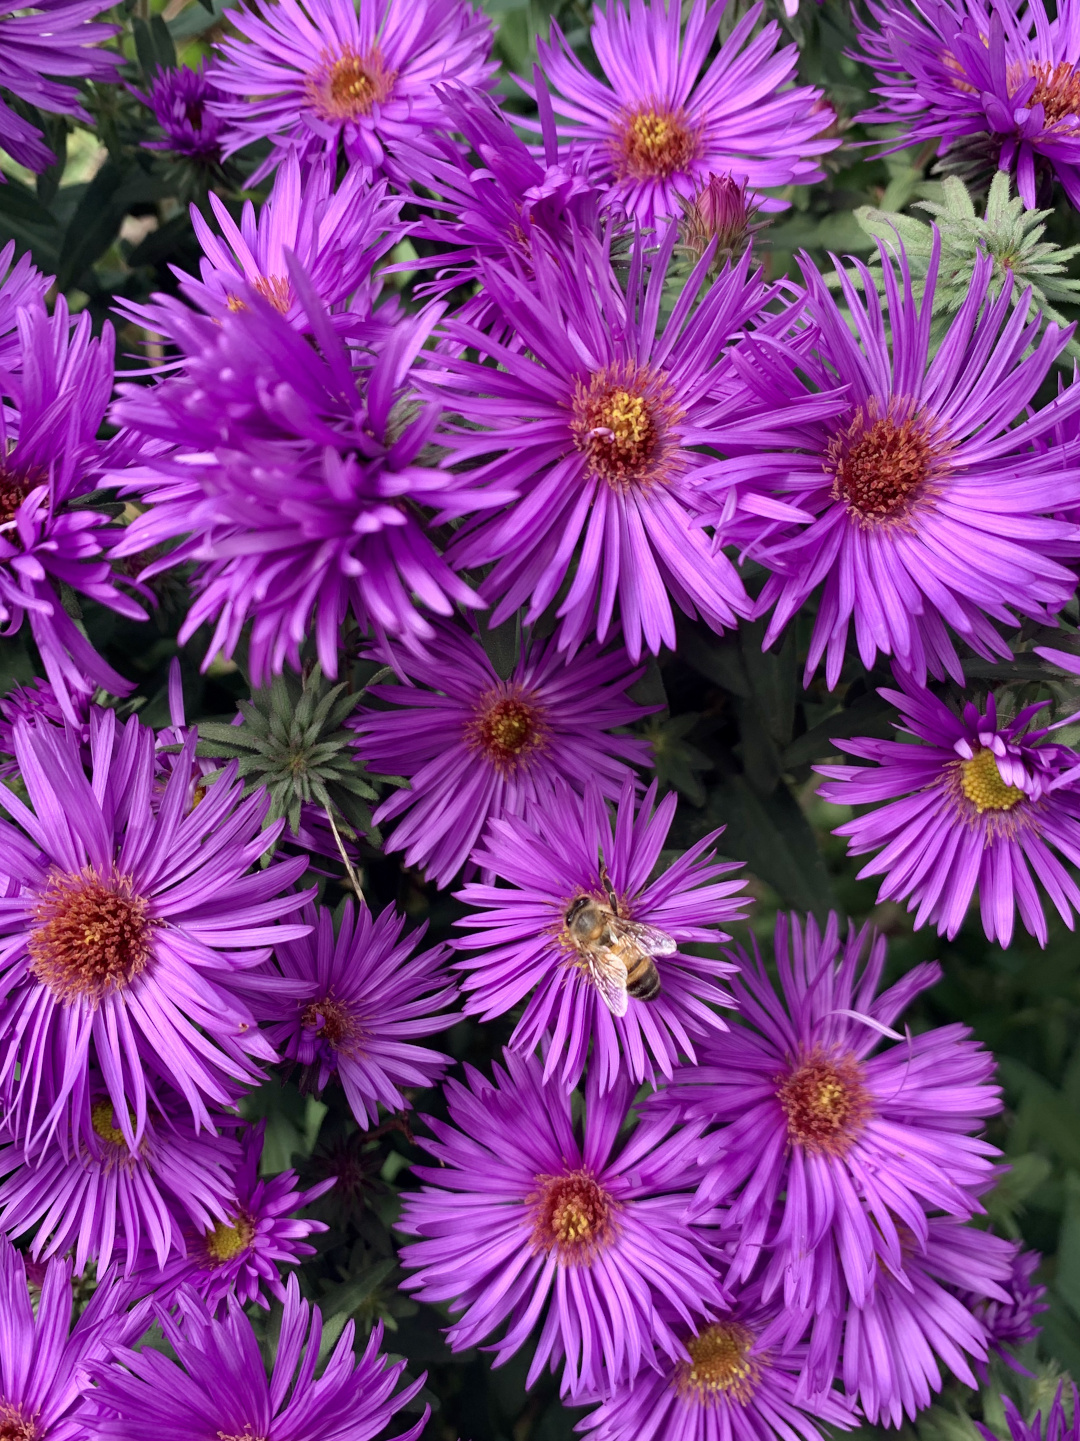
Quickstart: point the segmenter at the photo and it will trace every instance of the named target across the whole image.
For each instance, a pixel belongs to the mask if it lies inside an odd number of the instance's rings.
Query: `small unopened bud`
[[[750,245],[753,234],[767,222],[754,223],[757,212],[756,207],[748,200],[746,179],[736,181],[730,174],[718,175],[712,174],[691,200],[684,203],[684,219],[681,236],[683,248],[698,259],[715,239],[715,263],[718,268],[726,262],[738,259]]]

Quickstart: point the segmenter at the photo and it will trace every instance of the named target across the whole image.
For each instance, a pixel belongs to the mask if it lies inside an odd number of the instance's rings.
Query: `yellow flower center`
[[[750,1354],[754,1340],[753,1332],[735,1321],[710,1325],[697,1336],[689,1338],[685,1343],[691,1359],[677,1367],[674,1379],[677,1391],[686,1399],[694,1398],[703,1403],[715,1403],[722,1398],[744,1407],[751,1399],[760,1376],[760,1365]]]
[[[674,111],[665,108],[644,107],[625,115],[617,128],[615,142],[615,167],[619,177],[635,179],[666,178],[689,165],[697,152],[697,137],[681,109]]]
[[[117,1146],[126,1146],[126,1141],[122,1131],[115,1124],[116,1117],[113,1103],[109,1100],[102,1100],[91,1107],[91,1122],[93,1130],[102,1140]]]
[[[980,749],[972,758],[961,763],[961,788],[965,797],[970,801],[979,814],[989,811],[1008,812],[1025,799],[1025,792],[1019,788],[1005,783],[1001,778],[996,758],[990,749]]]
[[[238,1256],[252,1245],[255,1234],[255,1227],[252,1221],[247,1215],[241,1213],[236,1216],[231,1224],[220,1220],[204,1238],[205,1249],[211,1264],[222,1265]]]
[[[558,1176],[540,1175],[536,1177],[539,1189],[529,1200],[535,1205],[533,1243],[537,1250],[546,1252],[556,1249],[560,1263],[566,1265],[590,1264],[599,1249],[610,1243],[614,1235],[613,1214],[616,1204],[610,1194],[587,1171],[580,1169]]]

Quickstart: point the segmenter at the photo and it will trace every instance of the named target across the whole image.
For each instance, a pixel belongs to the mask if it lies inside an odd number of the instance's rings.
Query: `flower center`
[[[47,482],[47,476],[44,471],[36,468],[25,472],[8,467],[0,462],[0,526],[10,523],[14,520],[19,507],[31,492],[39,486]]]
[[[0,1441],[36,1441],[39,1436],[38,1428],[34,1420],[26,1416],[20,1408],[10,1403],[0,1400]]]
[[[547,1252],[556,1249],[561,1265],[589,1265],[599,1250],[609,1244],[614,1236],[613,1214],[617,1204],[606,1189],[598,1183],[588,1171],[579,1169],[560,1176],[539,1175],[536,1179],[540,1190],[529,1199],[536,1205],[532,1243],[537,1250]]]
[[[698,1335],[687,1339],[686,1346],[692,1360],[680,1363],[675,1374],[676,1390],[685,1398],[695,1397],[702,1402],[714,1402],[724,1397],[743,1407],[750,1401],[760,1377],[760,1365],[750,1354],[754,1339],[753,1332],[735,1321],[710,1325]]]
[[[301,1024],[336,1049],[347,1047],[357,1039],[359,1031],[355,1018],[347,1005],[329,994],[323,998],[310,1002],[302,1009]]]
[[[616,489],[643,488],[671,476],[678,446],[670,431],[683,415],[672,403],[674,391],[666,383],[666,376],[629,364],[608,366],[592,375],[587,385],[578,380],[572,410],[571,429],[575,446],[586,456],[589,471]]]
[[[850,513],[866,527],[903,520],[927,491],[939,458],[940,447],[935,446],[927,419],[918,412],[899,418],[906,405],[891,402],[888,415],[878,416],[873,401],[867,414],[860,406],[849,426],[829,440],[825,470],[833,475],[832,498],[843,502]]]
[[[509,695],[504,687],[481,696],[472,718],[465,727],[464,738],[470,748],[480,750],[500,771],[513,772],[532,753],[545,746],[549,735],[545,709],[538,701],[535,694],[517,688]]]
[[[972,758],[961,763],[961,788],[964,795],[980,815],[986,811],[1003,812],[1009,811],[1025,799],[1025,792],[1018,787],[1007,784],[1002,780],[994,753],[988,749],[980,749]]]
[[[812,1152],[843,1156],[857,1137],[871,1112],[870,1099],[863,1083],[860,1067],[852,1054],[832,1059],[820,1052],[816,1052],[785,1076],[779,1076],[776,1094],[786,1114],[789,1140]]]
[[[209,1264],[214,1265],[222,1265],[236,1258],[251,1246],[255,1236],[255,1224],[249,1216],[242,1212],[236,1216],[231,1224],[223,1221],[217,1222],[213,1229],[204,1236],[204,1244]]]
[[[1036,79],[1036,86],[1028,102],[1029,108],[1039,104],[1043,104],[1045,124],[1052,125],[1066,117],[1080,115],[1080,74],[1074,66],[1065,61],[1053,66],[1047,62],[1031,63],[1030,72]]]
[[[91,1122],[94,1132],[103,1140],[113,1145],[127,1147],[126,1140],[122,1132],[115,1124],[115,1110],[111,1100],[102,1100],[93,1105],[91,1112]]]
[[[249,1424],[245,1424],[245,1430],[241,1433],[227,1433],[219,1430],[216,1434],[218,1441],[268,1441],[267,1437],[263,1434],[252,1431]]]
[[[391,93],[398,72],[386,69],[379,47],[374,47],[362,56],[346,45],[335,60],[325,53],[322,65],[308,76],[305,83],[307,97],[312,107],[322,118],[333,121],[353,121],[370,113],[375,105],[383,103]]]
[[[678,171],[685,170],[695,156],[698,146],[697,135],[687,122],[683,111],[644,107],[624,117],[616,134],[616,169],[620,179],[666,178]]]
[[[151,924],[147,917],[147,901],[134,893],[132,877],[113,874],[102,877],[90,866],[77,873],[53,872],[33,911],[36,924],[29,936],[30,973],[48,988],[59,1002],[69,1003],[85,997],[99,1003],[109,992],[129,986],[151,960]]]
[[[267,277],[259,276],[252,283],[252,288],[272,305],[276,309],[283,314],[288,311],[291,301],[290,285],[288,279],[283,276],[276,275]]]

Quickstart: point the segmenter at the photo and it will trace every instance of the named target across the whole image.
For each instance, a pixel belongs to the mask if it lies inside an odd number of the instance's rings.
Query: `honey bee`
[[[621,1016],[627,1012],[629,997],[652,1002],[661,992],[660,978],[653,957],[673,954],[677,948],[676,941],[665,933],[620,915],[618,902],[606,868],[601,865],[600,878],[608,899],[607,906],[588,895],[577,896],[565,913],[565,926],[604,1002],[614,1015]]]

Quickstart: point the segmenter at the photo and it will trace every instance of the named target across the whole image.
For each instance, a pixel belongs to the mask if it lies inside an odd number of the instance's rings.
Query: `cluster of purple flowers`
[[[899,1031],[903,1013],[942,973],[926,962],[884,988],[884,938],[782,914],[770,958],[729,943],[751,900],[715,829],[672,859],[676,798],[652,785],[639,682],[686,616],[719,634],[761,619],[767,649],[813,604],[804,679],[837,688],[849,656],[893,666],[902,740],[837,740],[861,764],[821,766],[826,800],[869,808],[838,827],[892,899],[953,938],[977,894],[988,938],[1009,945],[1015,918],[1045,944],[1044,894],[1069,926],[1080,909],[1080,754],[1034,725],[1041,705],[999,717],[994,696],[954,711],[929,683],[965,684],[964,659],[1010,660],[1022,622],[1054,625],[1075,595],[1080,548],[1080,382],[1039,406],[1039,390],[1072,337],[992,285],[987,255],[944,333],[932,330],[941,238],[920,291],[900,245],[826,275],[804,254],[800,282],[769,283],[752,255],[753,215],[785,208],[781,190],[821,179],[836,120],[818,90],[793,83],[796,52],[754,4],[716,46],[723,3],[616,0],[596,9],[589,70],[555,24],[524,87],[537,113],[516,130],[495,100],[491,24],[469,0],[273,0],[241,6],[205,67],[159,71],[144,95],[168,152],[207,169],[262,145],[251,183],[273,178],[264,203],[192,209],[200,271],[123,316],[156,340],[155,373],[114,387],[114,332],[47,300],[50,278],[0,252],[0,635],[30,634],[46,677],[4,699],[0,719],[0,1220],[0,1438],[370,1438],[421,1391],[372,1339],[357,1361],[350,1321],[316,1375],[323,1321],[291,1275],[327,1226],[299,1213],[331,1185],[260,1173],[264,1134],[243,1109],[272,1066],[298,1072],[305,1093],[338,1085],[361,1132],[441,1083],[446,1114],[431,1117],[399,1223],[406,1291],[449,1310],[451,1349],[530,1350],[529,1385],[549,1368],[597,1441],[820,1441],[820,1428],[911,1420],[953,1373],[963,1384],[1037,1331],[1036,1260],[980,1224],[1001,1160],[981,1131],[1001,1107],[991,1056],[961,1025]],[[265,788],[249,793],[237,763],[208,767],[181,709],[161,734],[113,703],[134,688],[89,642],[72,597],[143,619],[166,572],[191,586],[179,640],[205,642],[205,666],[240,655],[256,687],[312,658],[335,680],[359,657],[383,667],[348,723],[367,770],[405,781],[374,811],[389,850],[461,902],[455,941],[425,949],[395,911],[323,904],[302,840],[282,850]],[[859,44],[881,80],[879,120],[951,151],[983,145],[1032,207],[1053,177],[1080,207],[1080,30],[1070,5],[869,1]],[[0,14],[0,90],[47,110],[88,118],[66,76],[109,80],[119,62],[93,0],[39,0],[33,16]],[[501,1064],[446,1080],[450,1059],[421,1042],[449,1025],[464,1016],[513,1019]],[[27,167],[52,162],[35,128],[0,98],[0,143]],[[271,1376],[245,1306],[284,1308]],[[99,1273],[92,1303],[70,1330],[71,1276]],[[408,264],[421,272],[420,306],[403,304],[386,281]],[[136,1347],[153,1320],[171,1349]]]

